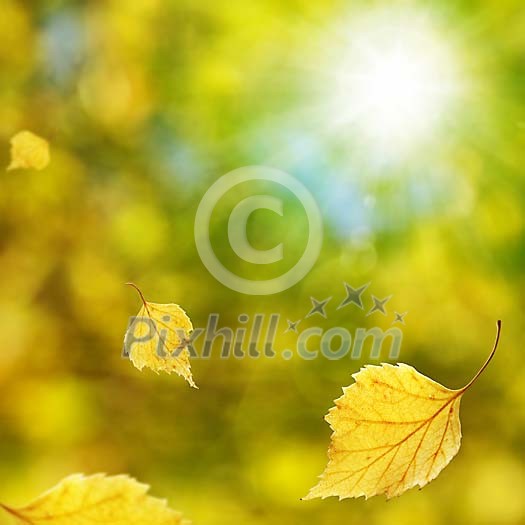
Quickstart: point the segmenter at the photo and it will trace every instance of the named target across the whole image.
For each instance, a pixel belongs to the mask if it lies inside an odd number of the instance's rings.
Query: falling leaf
[[[90,476],[76,474],[66,478],[24,508],[13,508],[0,504],[2,508],[24,525],[95,525],[117,523],[124,523],[128,525],[176,525],[184,523],[181,514],[169,508],[165,501],[148,495],[149,486],[138,482],[126,475],[120,475],[108,477],[103,474],[97,474]]]
[[[190,385],[196,388],[192,376],[188,350],[186,345],[193,327],[190,319],[181,307],[176,304],[163,304],[147,302],[139,288],[132,283],[126,283],[136,289],[142,301],[143,305],[133,322],[129,326],[124,339],[125,348],[128,350],[130,359],[136,368],[140,370],[147,367],[158,373],[162,371],[169,373],[175,372],[186,379]]]
[[[329,462],[318,483],[304,499],[321,498],[338,495],[339,499],[362,496],[367,497],[383,494],[388,498],[396,496],[417,485],[422,487],[434,479],[457,453],[460,447],[461,435],[459,408],[462,396],[483,372],[495,353],[500,335],[501,323],[499,320],[495,345],[488,359],[473,379],[463,389],[451,390],[430,379],[406,364],[373,366],[368,365],[354,375],[355,383],[343,389],[344,394],[335,401],[335,405],[325,418],[333,431],[328,453]]]
[[[31,169],[42,170],[49,164],[50,158],[48,142],[44,139],[29,131],[21,131],[12,137],[10,141],[11,147],[11,162],[6,170],[23,169]]]

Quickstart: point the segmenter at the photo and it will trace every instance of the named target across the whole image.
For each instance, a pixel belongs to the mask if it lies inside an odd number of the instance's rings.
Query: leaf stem
[[[33,525],[33,522],[21,514],[16,510],[8,506],[1,503],[0,502],[0,507],[4,509],[5,511],[24,523],[26,523],[30,525]]]
[[[145,299],[143,294],[140,289],[137,285],[131,282],[127,282],[124,284],[130,286],[133,288],[137,291],[141,299],[141,300],[146,308],[147,310],[147,303]]]
[[[496,338],[494,343],[493,348],[490,354],[483,365],[480,369],[468,384],[460,390],[462,393],[469,389],[475,382],[488,366],[494,356],[497,349],[500,337],[502,323],[500,319],[497,322],[497,329]]]

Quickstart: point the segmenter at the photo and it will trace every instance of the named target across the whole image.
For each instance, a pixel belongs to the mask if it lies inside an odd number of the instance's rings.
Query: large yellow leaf
[[[21,169],[31,169],[42,170],[49,164],[50,158],[48,142],[44,139],[29,131],[24,130],[18,133],[11,138],[11,162],[6,170]]]
[[[147,495],[149,487],[125,475],[108,477],[102,474],[87,476],[76,474],[66,478],[25,507],[15,509],[2,504],[0,506],[20,522],[27,525],[109,525],[113,524],[140,525],[176,525],[184,523],[180,514],[167,506],[166,501]]]
[[[325,418],[332,428],[333,432],[328,453],[329,462],[318,483],[304,499],[334,496],[345,498],[384,494],[390,499],[417,485],[422,487],[435,478],[457,453],[460,447],[461,435],[459,409],[461,397],[487,366],[495,352],[499,338],[501,324],[498,320],[498,331],[494,347],[487,361],[469,384],[460,390],[451,390],[437,383],[406,364],[373,366],[366,366],[354,375],[355,383],[343,389],[344,394],[335,401],[335,405]]]
[[[133,283],[127,283],[139,292],[143,305],[136,317],[135,322],[131,323],[125,335],[125,347],[134,366],[140,370],[147,367],[158,373],[162,370],[170,375],[173,371],[186,379],[191,386],[196,387],[192,377],[189,353],[185,345],[193,328],[191,321],[182,308],[176,304],[163,304],[147,302],[142,293]]]

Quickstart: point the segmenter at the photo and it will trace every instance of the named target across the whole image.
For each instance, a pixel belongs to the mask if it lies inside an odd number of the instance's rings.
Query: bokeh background
[[[469,524],[525,524],[525,370],[523,353],[525,293],[525,12],[521,1],[374,2],[305,0],[172,0],[26,1],[2,0],[0,23],[0,164],[8,166],[10,136],[27,128],[50,140],[52,163],[43,171],[3,172],[0,177],[0,502],[22,505],[72,472],[128,473],[151,485],[153,495],[165,497],[196,524]],[[181,378],[137,371],[120,354],[128,318],[140,309],[137,295],[122,283],[131,280],[139,284],[149,301],[180,303],[199,327],[212,311],[221,314],[221,325],[237,327],[240,313],[278,312],[286,319],[301,319],[310,307],[310,297],[329,298],[329,320],[307,319],[302,326],[390,327],[394,310],[407,312],[401,359],[450,387],[460,387],[472,377],[491,349],[497,318],[504,320],[501,345],[493,362],[462,404],[463,445],[457,458],[428,486],[395,499],[300,501],[325,467],[330,430],[322,418],[361,365],[374,361],[365,353],[360,360],[228,359],[193,360],[193,373],[200,390],[190,389]],[[324,242],[320,257],[308,276],[289,290],[273,296],[253,297],[233,292],[216,281],[202,264],[195,249],[193,223],[198,203],[208,187],[223,174],[242,165],[268,165],[291,173],[314,194],[324,217]],[[367,132],[367,116],[344,118],[360,102],[340,90],[339,75],[348,65],[355,25],[369,16],[402,36],[424,19],[458,81],[444,105],[389,125],[380,136]],[[253,219],[253,244],[268,248],[285,239],[290,254],[301,253],[305,220],[292,204],[291,221],[263,211]],[[391,295],[387,317],[350,307],[335,311],[344,296],[343,280],[355,286],[372,282],[364,300]],[[213,228],[213,242],[228,268],[254,275],[227,247],[227,209],[245,189],[227,198]],[[290,345],[291,335],[279,330],[278,344]],[[260,269],[262,277],[279,268]],[[441,83],[439,67],[432,82]]]

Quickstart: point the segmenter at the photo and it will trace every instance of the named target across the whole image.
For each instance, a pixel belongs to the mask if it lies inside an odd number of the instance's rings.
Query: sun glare
[[[329,103],[333,126],[339,134],[342,130],[349,130],[360,139],[387,152],[403,152],[420,144],[435,132],[442,121],[448,116],[460,90],[460,83],[454,56],[444,38],[439,36],[425,18],[404,14],[398,17],[385,15],[368,18],[365,22],[349,28],[346,40],[332,66],[332,73],[335,77],[332,85],[333,93]]]

